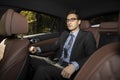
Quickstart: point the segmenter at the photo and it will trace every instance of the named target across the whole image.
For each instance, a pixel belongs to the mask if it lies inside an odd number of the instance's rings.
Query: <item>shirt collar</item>
[[[79,31],[78,29],[77,31],[73,33],[71,31],[70,34],[72,34],[76,37]]]

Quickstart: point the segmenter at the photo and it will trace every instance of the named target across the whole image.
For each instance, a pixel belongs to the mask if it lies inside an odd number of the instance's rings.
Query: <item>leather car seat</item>
[[[85,63],[82,67],[81,69],[76,76],[74,80],[120,80],[120,49],[119,51],[120,47],[120,42],[113,42],[115,43],[111,43],[104,46],[99,49],[94,53],[93,54]]]
[[[24,80],[25,78],[25,73],[27,69],[26,68],[27,66],[26,65],[28,54],[28,50],[29,40],[25,39],[21,37],[18,38],[16,35],[19,34],[27,33],[28,31],[28,24],[26,18],[21,15],[13,10],[14,9],[8,9],[3,15],[0,21],[0,35],[2,35],[7,36],[6,40],[4,44],[6,45],[5,48],[5,50],[3,54],[4,54],[3,57],[0,62],[0,80]]]
[[[91,27],[91,25],[89,21],[87,20],[82,20],[81,22],[80,29],[92,32],[96,41],[96,47],[98,48],[100,36],[99,32],[99,28],[97,27]]]
[[[100,35],[99,48],[103,46],[112,42],[116,42],[119,41],[119,28],[117,20],[116,22],[114,21],[115,22],[112,21],[110,22],[104,22],[100,23],[100,27],[99,32],[100,30]]]

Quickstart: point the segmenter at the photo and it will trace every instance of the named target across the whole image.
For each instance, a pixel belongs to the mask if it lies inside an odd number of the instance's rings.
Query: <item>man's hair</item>
[[[75,14],[78,20],[82,19],[81,18],[79,15],[79,12],[76,10],[71,10],[67,13],[66,17],[70,14]]]

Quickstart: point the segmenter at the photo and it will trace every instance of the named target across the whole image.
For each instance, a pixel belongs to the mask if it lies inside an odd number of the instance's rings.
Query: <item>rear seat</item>
[[[100,34],[100,42],[99,40],[100,44],[99,42],[99,47],[103,47],[102,46],[112,42],[117,42],[119,40],[118,33],[118,22],[102,22],[100,25],[100,30],[99,28]]]
[[[100,36],[99,32],[99,28],[97,27],[91,27],[91,25],[89,21],[87,20],[82,20],[80,27],[80,29],[86,30],[92,32],[95,38],[96,42],[96,46],[98,49],[99,40]]]

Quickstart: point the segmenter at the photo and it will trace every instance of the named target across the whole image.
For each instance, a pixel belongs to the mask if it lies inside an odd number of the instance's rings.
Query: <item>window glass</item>
[[[114,12],[116,13],[111,13],[107,14],[99,15],[96,17],[91,18],[89,19],[91,24],[92,25],[98,27],[100,26],[98,25],[102,22],[116,21],[118,21],[118,12]]]
[[[42,13],[38,13],[33,11],[23,10],[21,10],[20,13],[21,14],[27,18],[29,25],[29,30],[28,35],[35,34],[43,33],[58,32],[59,20],[61,19],[58,17],[54,16]]]

